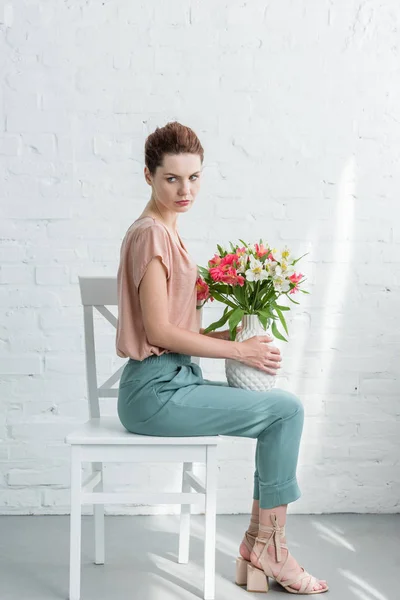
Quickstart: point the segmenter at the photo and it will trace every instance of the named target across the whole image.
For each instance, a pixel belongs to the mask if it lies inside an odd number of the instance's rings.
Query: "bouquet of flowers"
[[[229,251],[217,244],[218,252],[209,260],[206,268],[199,266],[197,282],[197,309],[201,308],[209,301],[216,300],[226,305],[222,317],[204,330],[204,335],[221,327],[228,321],[229,326],[230,340],[235,340],[238,326],[244,315],[257,315],[265,330],[271,325],[272,335],[284,341],[288,341],[277,328],[278,321],[288,335],[288,328],[283,314],[291,308],[278,303],[280,296],[286,296],[293,304],[300,304],[292,298],[297,292],[310,293],[300,288],[305,279],[303,274],[295,271],[295,265],[305,254],[297,259],[293,257],[290,249],[286,246],[280,251],[271,247],[261,239],[259,243],[249,244],[239,239],[240,245],[230,243]]]

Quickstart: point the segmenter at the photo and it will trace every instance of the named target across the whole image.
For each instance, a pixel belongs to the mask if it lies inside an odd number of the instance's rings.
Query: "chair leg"
[[[185,504],[181,505],[180,522],[179,542],[178,563],[188,563],[189,557],[190,533],[190,528],[191,504]],[[191,491],[191,487],[185,478],[185,473],[192,471],[192,463],[183,463],[182,488],[182,493],[187,493]]]
[[[104,564],[105,560],[105,541],[104,518],[104,505],[99,504],[95,504],[93,508],[94,512],[94,526],[95,548],[95,564]],[[103,492],[103,467],[102,463],[93,463],[93,472],[101,472],[101,481],[97,484],[93,490],[95,492]]]
[[[81,558],[81,492],[82,480],[80,446],[72,446],[71,451],[71,498],[70,531],[70,570],[69,593],[69,600],[80,600],[80,595]]]
[[[215,554],[216,532],[216,502],[217,480],[217,446],[207,446],[206,474],[206,489],[205,512],[205,532],[204,555],[204,600],[214,600],[215,596]]]

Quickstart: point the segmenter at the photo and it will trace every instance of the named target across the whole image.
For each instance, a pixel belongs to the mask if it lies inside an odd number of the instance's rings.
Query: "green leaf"
[[[304,254],[297,259],[292,262],[291,264],[294,265],[299,261],[305,256],[309,254],[309,252],[308,252]]]
[[[245,286],[237,286],[240,298],[242,303],[245,303],[246,301],[246,293]]]
[[[243,312],[245,311],[240,308],[236,308],[231,314],[229,318],[230,339],[233,340],[235,339],[236,335],[237,326],[242,319],[245,313]]]
[[[220,295],[218,292],[214,291],[213,290],[212,294],[215,299],[224,304],[229,306],[234,309],[238,308],[237,307],[234,303]]]
[[[248,244],[242,240],[240,238],[239,241],[247,248],[248,248]]]
[[[288,334],[288,330],[286,322],[283,314],[281,310],[277,307],[276,306],[276,311],[278,315],[283,327],[287,334]]]
[[[264,328],[265,329],[269,326],[269,322],[272,317],[272,315],[268,307],[258,310],[257,313],[259,317],[260,321]]]
[[[231,252],[232,254],[235,253],[236,248],[235,247],[231,241],[229,243],[231,248]]]
[[[230,316],[233,311],[233,310],[228,311],[228,307],[227,306],[222,317],[217,321],[211,324],[206,328],[204,330],[204,334],[206,334],[219,328],[223,326],[226,322]]]
[[[266,330],[269,324],[269,317],[265,314],[260,311],[257,313],[259,318],[260,322],[265,330]]]
[[[246,296],[245,291],[243,287],[236,285],[238,286],[232,286],[232,292],[235,297],[237,300],[239,305],[243,308],[245,307],[246,301]]]
[[[293,303],[299,305],[300,303],[293,300],[290,296],[291,295],[286,294],[289,300]]]
[[[218,243],[217,246],[219,252],[221,256],[225,256],[226,252]]]
[[[272,332],[275,337],[283,341],[287,342],[288,341],[278,330],[275,321],[272,323],[271,330]]]
[[[215,290],[220,294],[230,294],[230,286],[227,284],[226,284],[219,282],[215,282]]]
[[[282,311],[289,311],[290,309],[290,307],[279,305],[275,304],[277,305],[274,306]]]
[[[214,290],[218,293],[223,294],[231,294],[231,286],[224,284],[220,282],[213,282],[212,286],[213,292]]]
[[[204,279],[208,276],[209,272],[208,269],[200,266],[198,266],[198,271],[199,273],[202,277]]]

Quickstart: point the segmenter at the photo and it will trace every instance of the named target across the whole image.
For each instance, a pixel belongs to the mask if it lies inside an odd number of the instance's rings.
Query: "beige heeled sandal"
[[[240,586],[246,586],[247,582],[247,569],[250,562],[246,560],[240,555],[236,560],[236,572],[235,583]],[[253,549],[255,542],[257,536],[250,533],[246,531],[242,542],[251,553]],[[258,521],[251,519],[252,524],[258,527]]]
[[[319,590],[313,590],[313,587],[319,582],[316,578],[303,569],[303,573],[294,578],[283,581],[283,574],[290,555],[289,551],[286,559],[278,575],[274,577],[270,564],[267,549],[274,542],[276,553],[276,559],[278,563],[282,561],[281,548],[289,549],[287,545],[281,542],[281,539],[285,537],[285,526],[280,528],[276,515],[272,513],[271,518],[274,527],[260,526],[259,535],[255,540],[264,544],[264,547],[258,557],[258,561],[262,565],[263,569],[261,570],[251,563],[247,563],[247,591],[252,592],[268,592],[269,588],[268,583],[268,577],[274,578],[287,592],[294,594],[319,594],[328,591],[329,587]],[[301,582],[300,589],[296,590],[291,586]],[[269,534],[269,537],[263,537],[263,534]]]

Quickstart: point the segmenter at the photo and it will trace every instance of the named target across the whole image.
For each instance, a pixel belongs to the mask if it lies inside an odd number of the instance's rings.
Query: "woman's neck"
[[[176,213],[172,213],[168,210],[169,214],[164,214],[160,211],[156,202],[152,199],[151,199],[140,216],[141,217],[150,216],[156,219],[161,221],[169,230],[176,238],[178,233],[177,228],[177,217]]]

